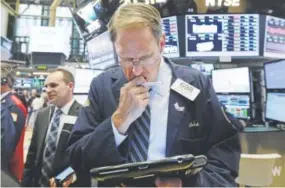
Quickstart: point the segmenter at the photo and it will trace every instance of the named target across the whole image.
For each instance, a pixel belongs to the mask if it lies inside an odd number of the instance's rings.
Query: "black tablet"
[[[103,181],[113,179],[130,179],[128,178],[136,179],[148,177],[153,176],[160,174],[166,174],[172,172],[176,172],[183,173],[187,176],[191,176],[196,174],[201,171],[206,164],[207,160],[206,156],[201,155],[199,156],[194,156],[190,154],[182,155],[165,158],[160,160],[148,161],[136,163],[131,163],[112,166],[101,167],[92,169],[90,172],[91,177],[99,181]]]

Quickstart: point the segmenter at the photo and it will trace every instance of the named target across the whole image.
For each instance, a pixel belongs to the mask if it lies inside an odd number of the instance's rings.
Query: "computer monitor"
[[[33,87],[33,78],[21,78],[17,77],[15,81],[14,86],[16,88],[29,88]]]
[[[285,117],[284,113],[285,105],[285,93],[280,93],[282,92],[276,93],[270,93],[272,92],[268,93],[267,92],[266,109],[265,116],[267,120],[273,120],[278,122],[282,122],[285,123]]]
[[[276,58],[285,59],[285,19],[283,18],[279,18],[271,16],[266,16],[265,32],[264,47],[264,52],[263,56],[266,57]]]
[[[165,45],[163,53],[163,55],[169,58],[175,58],[180,57],[179,45],[178,32],[177,22],[177,18],[176,16],[172,16],[170,17],[162,18],[162,24],[164,33],[165,31],[166,38]]]
[[[102,19],[106,14],[107,10],[103,8],[101,2],[98,0],[94,1],[88,1],[90,2],[84,4],[75,10],[72,15],[79,32],[86,41],[90,40],[93,36],[102,32],[106,30],[107,29],[105,25],[106,25]]]
[[[219,93],[249,93],[250,91],[250,82],[249,71],[248,67],[244,67],[242,68],[222,69],[212,71],[212,78],[213,86],[216,92]]]
[[[116,61],[115,52],[113,44],[110,39],[109,32],[107,31],[95,37],[89,41],[87,42],[88,52],[89,63],[91,68],[102,69],[102,70],[106,67],[116,63]]]
[[[75,72],[75,84],[74,93],[78,93],[85,94],[89,92],[90,86],[92,81],[94,77],[98,76],[99,74],[98,72],[93,70],[94,69],[85,69],[77,68]]]
[[[248,95],[217,95],[219,102],[226,107],[227,112],[231,113],[234,117],[241,119],[250,119],[250,96]]]
[[[204,75],[212,77],[210,76],[212,76],[212,72],[214,69],[214,68],[213,64],[191,64],[190,66],[193,68],[198,70],[204,74]]]
[[[221,56],[259,56],[259,15],[255,14],[226,14],[206,15],[200,14],[202,15],[186,15],[185,19],[186,23],[185,22],[186,34],[185,33],[186,41],[186,56],[190,57]]]
[[[74,94],[74,97],[76,101],[83,105],[85,105],[86,102],[88,98],[88,95],[82,95]]]
[[[266,63],[264,64],[265,78],[266,88],[269,89],[285,89],[285,60],[279,60],[281,61],[277,61]]]

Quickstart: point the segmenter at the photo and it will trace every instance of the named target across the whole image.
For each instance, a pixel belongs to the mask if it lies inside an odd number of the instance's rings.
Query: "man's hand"
[[[156,186],[159,187],[182,187],[182,180],[179,178],[161,178],[157,177],[155,183]]]
[[[115,126],[118,130],[120,133],[125,134],[130,125],[139,117],[141,116],[149,102],[149,88],[148,88],[141,86],[137,86],[147,81],[141,76],[134,79],[121,88],[120,95],[120,99],[119,104],[117,109],[112,116],[112,120]]]
[[[64,182],[62,186],[65,187],[69,187],[70,185],[71,184],[75,182],[76,180],[76,176],[74,175],[72,175],[68,177]],[[55,178],[51,178],[50,181],[50,187],[54,188],[58,187],[56,185]]]

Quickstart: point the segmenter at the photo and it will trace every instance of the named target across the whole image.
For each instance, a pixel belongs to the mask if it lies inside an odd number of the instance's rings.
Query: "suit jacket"
[[[43,154],[45,146],[44,141],[45,143],[46,136],[48,129],[55,107],[53,106],[44,108],[39,111],[36,119],[31,142],[28,153],[24,171],[24,176],[21,184],[26,187],[31,186],[39,186],[38,182],[41,175],[42,162],[43,158]],[[56,152],[53,164],[53,173],[51,177],[53,177],[57,175],[69,166],[69,165],[64,152],[69,135],[70,137],[70,132],[73,126],[74,125],[68,124],[64,124],[63,128],[58,141]],[[68,115],[77,116],[82,106],[76,100],[72,105],[69,111]],[[81,178],[77,178],[79,179],[79,184]]]
[[[238,169],[240,157],[240,147],[238,131],[234,125],[228,119],[223,112],[211,83],[210,80],[197,70],[184,66],[176,65],[166,58],[165,61],[171,68],[172,72],[172,84],[178,77],[201,91],[194,101],[189,100],[173,90],[170,90],[167,129],[166,152],[166,157],[184,154],[205,155],[208,157],[208,163],[203,170],[196,177],[181,177],[183,182],[183,186],[236,186],[235,179],[238,174]],[[112,128],[111,117],[118,105],[121,87],[128,82],[121,68],[113,68],[101,74],[92,81],[89,93],[87,105],[82,109],[72,132],[68,145],[70,145],[67,151],[71,158],[72,165],[75,169],[84,170],[98,167],[125,163],[129,152],[129,143],[128,136],[118,148],[116,145]],[[176,103],[185,107],[185,111],[177,111],[173,105]],[[103,186],[113,186],[112,182],[103,182]],[[137,186],[146,186],[146,184],[140,184]],[[191,126],[196,123],[200,126]]]
[[[21,181],[23,176],[24,164],[24,142],[25,128],[25,124],[27,113],[27,108],[18,96],[14,94],[10,93],[6,96],[6,97],[2,99],[2,104],[6,106],[14,116],[14,122],[16,130],[15,141],[16,139],[16,145],[17,143],[15,150],[13,151],[13,155],[10,159],[9,164],[9,169],[12,175],[18,179],[18,181]]]

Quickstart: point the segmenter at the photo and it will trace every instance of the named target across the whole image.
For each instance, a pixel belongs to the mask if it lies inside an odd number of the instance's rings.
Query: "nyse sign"
[[[219,6],[217,7],[221,6],[232,7],[236,7],[240,6],[240,0],[205,0],[205,3],[206,7],[215,7]]]

